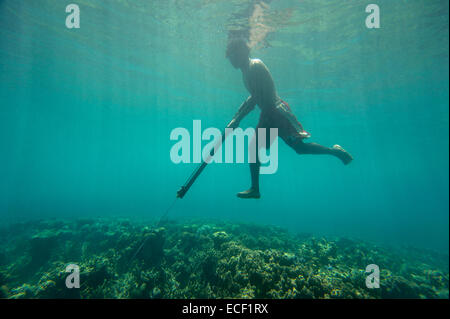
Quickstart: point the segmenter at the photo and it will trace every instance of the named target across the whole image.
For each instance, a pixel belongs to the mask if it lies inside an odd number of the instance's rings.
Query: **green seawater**
[[[381,29],[367,29],[365,22],[367,1],[319,0],[142,1],[136,0],[77,0],[80,10],[80,29],[65,28],[67,0],[0,0],[0,239],[0,297],[199,298],[247,297],[282,298],[448,298],[449,208],[449,4],[443,0],[373,0],[380,7]],[[224,56],[229,33],[243,30],[253,45],[251,57],[262,59],[272,73],[279,96],[287,102],[314,142],[329,146],[337,143],[353,154],[354,160],[348,167],[328,156],[298,155],[280,140],[277,174],[261,176],[261,200],[241,200],[234,195],[250,186],[248,164],[210,164],[184,197],[171,206],[177,191],[198,165],[172,163],[170,132],[179,126],[192,130],[193,120],[202,120],[202,127],[224,128],[248,95],[239,73]],[[79,263],[89,275],[89,289],[76,296],[61,294],[58,273],[70,262]],[[350,279],[350,286],[357,287],[368,262],[380,265],[382,292],[345,288],[344,274]],[[120,258],[131,258],[145,238],[155,236],[155,224],[170,206],[159,255],[147,243],[127,270]],[[274,274],[289,273],[290,278],[270,278],[274,291],[259,285],[264,262],[271,258]],[[243,128],[256,126],[260,112],[257,108],[240,123]],[[189,277],[180,271],[187,259],[196,260],[189,271],[201,277]],[[252,278],[227,277],[227,271],[247,272],[256,269]],[[223,263],[234,257],[257,263],[239,266]],[[148,279],[137,276],[140,267],[150,267]],[[225,232],[227,240],[216,239],[215,232]],[[177,246],[177,240],[185,241],[188,248]],[[115,278],[115,287],[103,282]],[[186,282],[201,282],[195,289]],[[405,254],[395,262],[398,250]],[[208,231],[198,231],[204,224]]]

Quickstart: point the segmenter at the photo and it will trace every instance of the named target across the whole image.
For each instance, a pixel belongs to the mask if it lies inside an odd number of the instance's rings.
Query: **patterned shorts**
[[[278,128],[278,136],[282,138],[288,145],[294,145],[300,142],[304,139],[310,137],[310,134],[304,130],[302,125],[297,119],[286,102],[280,100],[280,102],[273,108],[261,111],[260,118],[258,123],[257,128],[264,128],[268,129],[273,128]],[[271,144],[268,138],[269,136],[268,132],[266,133],[267,141],[267,145]]]

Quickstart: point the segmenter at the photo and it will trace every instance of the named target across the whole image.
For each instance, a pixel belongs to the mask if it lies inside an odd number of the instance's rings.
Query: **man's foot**
[[[236,195],[240,198],[249,199],[249,198],[258,199],[260,198],[260,194],[259,191],[252,188],[249,188],[251,189],[239,193]]]
[[[350,153],[348,153],[345,149],[338,145],[334,145],[333,148],[334,149],[338,151],[339,151],[338,156],[342,161],[344,165],[348,165],[353,159],[353,158]]]

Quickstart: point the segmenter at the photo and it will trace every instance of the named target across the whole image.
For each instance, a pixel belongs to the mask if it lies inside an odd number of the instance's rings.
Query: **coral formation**
[[[280,227],[205,221],[168,222],[164,227],[152,228],[149,224],[133,222],[123,219],[85,219],[76,221],[40,221],[15,224],[0,229],[0,298],[246,298],[449,298],[448,256],[434,252],[412,248],[381,247],[371,243],[342,238],[319,238],[305,234],[291,234]],[[380,289],[370,289],[366,287],[366,267],[370,264],[377,264],[380,268]],[[67,289],[66,284],[66,268],[67,264],[77,264],[80,270],[80,288]]]

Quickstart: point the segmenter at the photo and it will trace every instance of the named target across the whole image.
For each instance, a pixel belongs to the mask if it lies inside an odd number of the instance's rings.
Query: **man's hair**
[[[226,52],[226,57],[227,57],[233,52],[237,52],[241,54],[246,54],[244,55],[249,56],[250,52],[250,47],[248,46],[247,41],[243,38],[233,38],[228,41]]]

